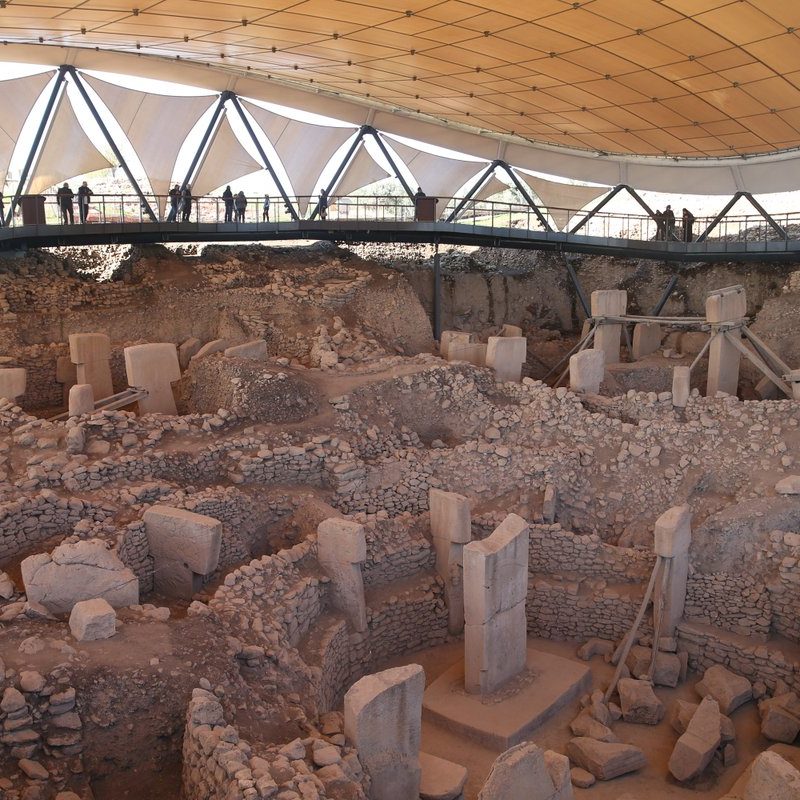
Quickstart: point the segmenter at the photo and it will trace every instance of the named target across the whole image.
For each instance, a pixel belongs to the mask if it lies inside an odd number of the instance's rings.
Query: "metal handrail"
[[[437,202],[435,219],[421,219],[416,213],[414,200],[404,196],[349,195],[329,198],[325,218],[312,220],[315,228],[338,222],[393,223],[429,222],[436,227],[453,227],[521,232],[528,231],[571,239],[590,237],[648,242],[656,241],[658,232],[655,221],[646,214],[599,211],[575,234],[557,231],[558,226],[552,224],[553,232],[546,231],[535,211],[528,205],[518,203],[454,198]],[[296,221],[280,196],[270,196],[269,219],[263,217],[263,195],[247,197],[243,218],[237,217],[235,205],[229,220],[224,199],[219,194],[193,197],[188,221],[183,220],[183,207],[179,204],[174,222],[179,227],[186,224],[279,225]],[[146,226],[153,223],[139,196],[134,194],[96,193],[91,196],[85,223],[82,224],[77,193],[72,202],[72,222],[67,218],[66,224],[104,225],[138,223]],[[726,216],[705,242],[765,242],[778,240],[773,229],[760,214]],[[26,210],[26,196],[10,220],[11,228],[29,224],[64,225],[64,219],[55,194],[40,195],[39,208],[43,208],[44,220]],[[788,234],[790,240],[800,240],[800,211],[773,215],[774,219]],[[170,222],[171,203],[169,196],[145,194],[146,199],[158,217],[158,222]],[[296,209],[307,209],[298,223],[312,222],[309,218],[317,205],[318,197],[297,196],[288,198]],[[569,222],[564,229],[586,212],[580,209],[550,208],[551,218],[565,217]],[[696,218],[693,227],[694,239],[714,218],[710,216]],[[664,248],[684,239],[679,219],[669,240],[664,242]],[[452,211],[464,204],[458,216],[451,224],[444,221]]]

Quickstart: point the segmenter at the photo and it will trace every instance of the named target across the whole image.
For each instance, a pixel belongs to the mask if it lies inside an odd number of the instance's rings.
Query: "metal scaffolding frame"
[[[741,191],[737,191],[719,213],[702,233],[697,237],[696,241],[700,242],[705,241],[711,231],[714,230],[738,201],[739,199],[743,198],[747,199],[754,208],[779,235],[784,240],[788,240],[788,234],[758,202],[750,192]]]

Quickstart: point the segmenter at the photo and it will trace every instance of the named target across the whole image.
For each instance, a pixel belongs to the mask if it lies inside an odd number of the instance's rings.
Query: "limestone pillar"
[[[522,331],[521,327],[509,324],[503,324],[501,331],[499,335],[503,337],[522,337]]]
[[[72,363],[69,356],[59,356],[56,360],[56,382],[62,383],[62,390],[63,404],[68,406],[69,398],[69,391],[77,382],[77,370],[76,365]]]
[[[27,373],[25,368],[0,368],[0,398],[4,398],[8,400],[14,401],[25,393],[27,382]]]
[[[447,331],[441,332],[440,347],[440,356],[450,361],[449,352],[450,345],[454,343],[466,345],[472,341],[472,334],[468,332],[452,331]]]
[[[95,399],[99,400],[114,395],[110,365],[111,349],[109,336],[99,333],[79,333],[69,335],[70,359],[76,366],[76,382],[80,384],[91,384]]]
[[[70,388],[68,403],[68,410],[69,416],[80,416],[93,413],[94,409],[94,395],[90,384],[77,384]]]
[[[627,313],[627,292],[623,290],[595,290],[591,296],[591,312],[593,317],[614,316],[621,316]],[[621,323],[602,323],[597,326],[594,337],[593,349],[605,352],[605,363],[609,364],[620,362],[620,344],[622,328]]]
[[[363,525],[345,519],[331,518],[325,520],[318,525],[318,560],[323,569],[331,579],[331,594],[333,606],[345,614],[349,622],[356,632],[363,632],[367,630],[366,606],[361,565],[366,559],[366,539]]]
[[[685,408],[691,391],[690,381],[691,377],[690,366],[676,366],[673,370],[672,397],[672,403],[675,408]]]
[[[465,653],[465,688],[470,693],[488,694],[495,691],[525,668],[527,653],[527,624],[525,609],[528,586],[528,557],[529,531],[527,522],[516,514],[510,514],[486,540],[472,542],[464,547]]]
[[[688,576],[689,556],[689,549],[691,542],[691,510],[687,504],[670,508],[656,520],[654,535],[654,547],[656,555],[670,559],[670,569],[664,602],[663,621],[660,635],[664,637],[672,637],[676,627],[683,617]]]
[[[660,324],[648,322],[650,323],[639,323],[634,326],[632,344],[632,359],[638,360],[658,350],[661,344],[662,338],[662,330]]]
[[[150,552],[154,559],[154,573],[155,590],[168,596],[189,598],[202,588],[204,577],[209,575],[218,567],[222,533],[222,523],[215,518],[168,506],[156,505],[146,511],[143,515]]]
[[[569,366],[570,389],[574,392],[597,394],[604,377],[605,369],[605,354],[603,350],[591,349],[586,349],[570,357]]]
[[[486,365],[494,369],[496,380],[500,382],[520,382],[522,366],[527,356],[527,340],[523,337],[498,336],[489,338],[486,353]]]
[[[357,749],[360,762],[371,778],[369,800],[418,800],[420,795],[420,772],[419,751],[421,735],[422,700],[425,684],[425,675],[421,666],[413,664],[407,666],[390,669],[362,678],[349,689],[344,698],[344,733]]]
[[[171,343],[148,343],[124,348],[126,372],[129,386],[147,390],[148,396],[138,401],[140,414],[157,413],[176,415],[177,410],[171,384],[181,378],[180,368],[176,346]]]
[[[715,335],[728,328],[733,324],[742,320],[746,314],[746,295],[742,286],[733,286],[709,293],[706,302],[706,320],[711,326],[712,339],[709,350],[708,375],[706,395],[713,398],[719,390],[736,397],[738,388],[740,353],[723,335]],[[741,336],[739,329],[735,329],[732,333],[736,336]]]
[[[463,631],[464,625],[463,556],[464,545],[471,541],[471,519],[468,499],[462,495],[437,489],[429,489],[430,522],[434,548],[436,555],[436,569],[445,584],[445,596],[448,609],[448,629],[451,634],[458,635]]]
[[[447,359],[449,362],[456,361],[465,361],[479,367],[486,366],[487,344],[469,342],[465,343],[461,341],[451,341],[448,348],[448,354]]]

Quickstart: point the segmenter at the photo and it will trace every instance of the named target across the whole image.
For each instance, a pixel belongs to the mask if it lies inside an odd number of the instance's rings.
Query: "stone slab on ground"
[[[112,606],[101,597],[76,603],[71,612],[69,619],[69,626],[72,634],[78,642],[88,641],[111,638],[116,632],[116,614]]]
[[[655,669],[653,676],[654,685],[666,686],[674,689],[679,682],[681,671],[681,661],[676,653],[658,652],[656,656]],[[638,677],[648,672],[652,656],[652,648],[634,645],[625,661],[632,676]]]
[[[611,780],[622,775],[638,770],[646,766],[647,760],[642,750],[630,744],[618,743],[604,743],[585,737],[579,737],[571,740],[567,746],[567,754],[573,763],[583,768],[600,780]]]
[[[792,744],[800,732],[800,702],[794,692],[790,692],[759,702],[759,712],[761,719],[761,734],[772,741]]]
[[[263,339],[257,339],[224,349],[224,355],[227,357],[237,357],[251,360],[264,361],[267,357],[267,342]]]
[[[745,703],[752,699],[752,686],[749,680],[728,670],[721,665],[714,665],[706,670],[702,679],[696,685],[695,689],[701,697],[712,696],[719,704],[720,712],[727,715]]]
[[[774,745],[754,759],[731,788],[730,792],[719,800],[800,800],[800,749],[786,745]]]
[[[478,800],[574,800],[569,770],[569,762],[566,756],[550,751],[545,751],[532,742],[523,742],[502,753],[494,762],[481,791],[478,796]]]
[[[457,800],[461,795],[468,776],[467,769],[461,765],[432,755],[421,751],[419,755],[421,774],[420,789],[419,793],[421,800]]]
[[[679,781],[687,781],[700,775],[710,762],[721,742],[721,719],[718,703],[708,695],[701,702],[687,727],[686,731],[678,740],[670,757],[668,766],[672,775]]]
[[[649,682],[630,678],[622,678],[617,685],[620,698],[623,718],[626,722],[653,725],[658,724],[664,716],[665,710],[664,705],[655,694]]]
[[[572,767],[570,772],[573,785],[579,788],[590,788],[596,781],[595,776],[581,767]]]
[[[462,660],[446,671],[426,689],[423,701],[423,717],[493,748],[506,749],[524,740],[542,724],[589,687],[591,676],[589,669],[584,665],[568,659],[539,651],[529,646],[527,650],[526,666],[524,672],[493,695],[469,695],[464,688],[464,665]]]
[[[593,717],[588,709],[584,709],[570,724],[570,729],[573,735],[577,737],[587,737],[606,742],[619,742],[618,738],[610,728]]]

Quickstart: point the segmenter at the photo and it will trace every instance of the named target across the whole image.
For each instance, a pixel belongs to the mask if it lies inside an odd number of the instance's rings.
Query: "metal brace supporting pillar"
[[[286,207],[293,221],[299,221],[299,216],[295,209],[264,150],[242,108],[238,98],[235,94],[231,94],[229,98],[231,102],[264,164],[265,169],[268,171],[279,192]]]
[[[577,275],[570,261],[569,257],[565,254],[565,264],[568,275],[576,291],[576,294],[587,319],[592,317],[590,305],[581,285]]]
[[[66,69],[104,137],[140,200],[142,206],[152,221],[157,222],[157,217],[124,158],[87,92],[74,66],[67,66]]]
[[[62,65],[59,69],[39,125],[36,132],[20,176],[18,184],[4,221],[5,227],[9,225],[19,200],[25,189],[33,163],[41,146],[42,140],[60,92],[63,86],[68,67]]]
[[[659,301],[651,313],[651,316],[660,316],[661,313],[678,281],[678,277],[674,274],[670,279]]]

